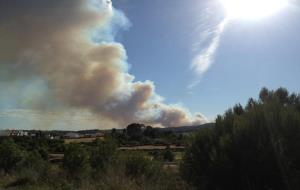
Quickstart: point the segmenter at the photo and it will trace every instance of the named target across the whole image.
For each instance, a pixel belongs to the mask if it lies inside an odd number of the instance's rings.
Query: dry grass
[[[163,150],[167,148],[167,146],[165,145],[145,145],[141,146],[128,146],[120,147],[119,150]],[[169,145],[170,149],[177,150],[183,150],[186,148],[183,146]]]
[[[96,139],[100,139],[103,140],[103,137],[89,137],[87,138],[80,138],[68,139],[64,139],[64,143],[66,144],[75,143],[90,143],[96,140]]]

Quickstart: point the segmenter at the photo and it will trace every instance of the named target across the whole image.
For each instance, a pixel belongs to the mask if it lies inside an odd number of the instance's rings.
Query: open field
[[[90,143],[96,140],[97,139],[103,139],[103,137],[90,137],[86,138],[80,138],[68,139],[64,139],[64,143],[66,144],[75,143]]]
[[[149,150],[163,150],[167,148],[169,146],[163,145],[144,145],[142,146],[127,146],[119,147],[119,150],[146,150],[144,151]],[[173,150],[183,150],[186,148],[183,146],[170,145],[169,148]]]

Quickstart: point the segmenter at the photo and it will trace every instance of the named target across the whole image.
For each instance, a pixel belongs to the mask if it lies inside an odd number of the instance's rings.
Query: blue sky
[[[205,1],[187,0],[172,0],[167,1],[155,0],[150,1],[132,0],[113,1],[115,7],[123,11],[131,22],[131,27],[126,31],[120,33],[117,39],[125,46],[131,67],[129,72],[135,75],[137,80],[151,80],[155,83],[157,92],[164,97],[168,103],[180,103],[195,112],[199,111],[211,119],[220,114],[236,103],[245,104],[249,97],[257,97],[259,90],[264,86],[273,89],[283,86],[290,91],[300,92],[300,68],[300,38],[299,34],[300,28],[300,11],[296,8],[290,8],[270,17],[259,20],[243,20],[231,22],[226,28],[221,38],[220,45],[217,51],[214,62],[208,71],[201,76],[200,83],[191,89],[186,88],[198,77],[190,68],[190,64],[196,53],[194,49],[196,43],[202,41],[201,34],[210,23],[214,24],[218,22],[222,16],[222,9],[218,7],[209,7],[212,12],[205,20],[207,5]],[[205,47],[198,46],[198,51]]]
[[[197,125],[207,122],[206,118],[212,119],[237,103],[245,104],[250,96],[256,98],[263,86],[273,89],[284,87],[293,92],[300,92],[300,53],[300,10],[299,5],[291,5],[268,17],[252,20],[236,17],[229,20],[222,4],[217,0],[114,0],[111,5],[110,0],[91,0],[87,1],[77,0],[28,0],[26,1],[0,1],[0,18],[8,18],[0,20],[0,34],[5,37],[0,38],[0,76],[0,129],[10,128],[63,129],[123,128],[133,122],[145,123],[156,127],[171,127]]]

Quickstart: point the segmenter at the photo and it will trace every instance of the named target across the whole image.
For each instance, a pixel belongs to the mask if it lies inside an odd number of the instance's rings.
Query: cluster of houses
[[[56,132],[58,131],[53,132],[49,131],[45,132],[39,131],[19,130],[0,130],[0,137],[41,137],[41,136],[45,137],[49,139],[71,139],[90,138],[102,138],[104,137],[104,133],[98,132],[91,133],[91,132],[82,133],[76,132]]]
[[[21,130],[0,130],[0,136],[4,137],[7,136],[17,137],[18,135],[19,137],[26,136],[34,136],[37,134],[31,134],[27,131]]]
[[[44,133],[40,131],[36,131],[22,130],[0,130],[0,137],[41,137],[41,136],[45,137],[49,139],[60,139],[60,136],[56,135],[57,134],[48,133]]]

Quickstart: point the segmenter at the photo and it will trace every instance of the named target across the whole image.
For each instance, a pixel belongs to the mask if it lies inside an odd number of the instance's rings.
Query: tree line
[[[300,95],[294,93],[290,94],[286,89],[280,88],[274,91],[263,88],[260,92],[258,101],[250,98],[246,106],[236,105],[224,114],[217,117],[215,127],[201,130],[193,139],[183,159],[181,167],[181,171],[183,178],[198,189],[227,190],[293,190],[300,189]]]

